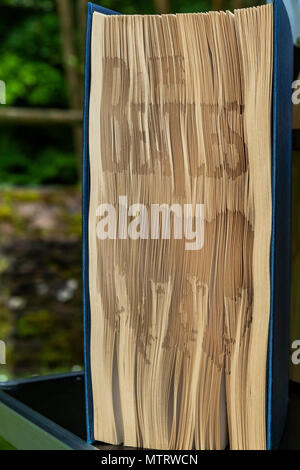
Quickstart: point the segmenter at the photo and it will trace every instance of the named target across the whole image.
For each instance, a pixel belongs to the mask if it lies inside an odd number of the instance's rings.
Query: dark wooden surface
[[[0,389],[4,391],[15,398],[64,428],[85,440],[85,417],[84,394],[84,378],[83,373],[71,373],[61,375],[46,377],[38,377],[26,380],[12,381],[8,383],[0,385]],[[281,442],[280,449],[285,450],[300,450],[300,384],[290,382],[290,397],[288,413],[285,431]],[[96,443],[96,448],[104,450],[123,450],[124,446],[114,446],[100,443]]]

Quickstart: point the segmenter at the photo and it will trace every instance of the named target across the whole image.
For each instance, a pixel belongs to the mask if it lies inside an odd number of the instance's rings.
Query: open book
[[[88,438],[113,444],[158,449],[223,449],[228,444],[233,449],[265,449],[277,445],[282,429],[287,402],[288,338],[288,246],[290,97],[292,48],[287,17],[282,2],[278,0],[274,4],[229,12],[198,14],[127,16],[113,14],[93,5],[89,7],[87,38],[83,200],[85,329]],[[286,47],[284,71],[280,62],[283,55],[278,35]],[[278,201],[278,185],[285,190]]]

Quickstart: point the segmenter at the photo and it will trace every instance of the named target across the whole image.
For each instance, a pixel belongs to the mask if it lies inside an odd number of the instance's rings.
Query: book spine
[[[85,398],[86,414],[87,442],[90,443],[94,442],[93,409],[93,401],[90,357],[90,307],[89,284],[89,250],[88,241],[89,237],[88,232],[89,207],[90,193],[90,176],[89,153],[89,108],[90,86],[91,50],[91,38],[93,13],[97,12],[109,15],[120,14],[89,2],[87,9],[86,37],[85,52],[85,69],[84,92],[83,127],[83,149],[82,172],[82,250],[83,276],[83,317],[84,339],[84,359],[85,381]]]
[[[291,199],[291,166],[292,144],[292,98],[291,100],[293,69],[293,44],[289,20],[284,4],[282,0],[274,0],[274,61],[273,84],[273,113],[272,136],[272,229],[270,263],[271,302],[270,315],[267,386],[267,449],[273,449],[278,447],[283,432],[286,416],[288,400],[289,344],[290,277],[290,221]]]

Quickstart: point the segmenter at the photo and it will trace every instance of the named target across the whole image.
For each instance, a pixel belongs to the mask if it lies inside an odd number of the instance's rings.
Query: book
[[[86,395],[88,440],[154,449],[223,449],[228,444],[231,449],[269,449],[278,446],[283,429],[288,399],[289,242],[291,125],[292,40],[288,18],[282,0],[276,0],[273,4],[228,12],[168,15],[119,15],[92,4],[88,8],[85,77],[83,180],[83,263]]]

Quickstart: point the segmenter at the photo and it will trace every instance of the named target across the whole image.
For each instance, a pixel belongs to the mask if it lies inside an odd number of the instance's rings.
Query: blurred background
[[[27,376],[81,370],[83,362],[81,255],[81,165],[84,43],[87,0],[0,0],[0,78],[6,85],[6,103],[0,105],[0,337],[6,344],[6,365],[0,365],[0,381]],[[266,3],[255,0],[156,0],[146,2],[134,0],[103,0],[96,3],[125,14],[138,14],[205,11],[213,9],[233,9]]]

